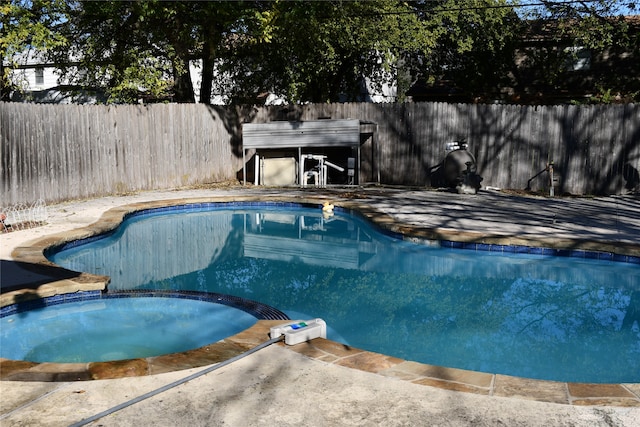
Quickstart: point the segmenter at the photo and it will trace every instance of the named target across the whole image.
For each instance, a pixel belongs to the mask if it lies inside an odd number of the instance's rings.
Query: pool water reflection
[[[252,326],[257,321],[255,317],[238,309],[206,301],[171,297],[127,297],[123,298],[100,298],[53,305],[21,312],[0,318],[0,356],[8,359],[35,362],[71,363],[111,361],[151,357],[195,349],[228,337]]]
[[[110,290],[143,289],[186,290],[223,293],[259,301],[282,310],[291,318],[323,318],[329,327],[329,338],[363,349],[430,364],[541,379],[578,382],[639,382],[640,378],[640,265],[584,258],[547,256],[533,254],[446,249],[433,245],[415,244],[382,234],[356,215],[339,211],[329,216],[316,208],[264,204],[260,206],[221,205],[187,206],[148,211],[129,217],[115,233],[90,243],[76,242],[48,255],[51,260],[69,269],[111,276]],[[523,253],[523,248],[506,248]]]

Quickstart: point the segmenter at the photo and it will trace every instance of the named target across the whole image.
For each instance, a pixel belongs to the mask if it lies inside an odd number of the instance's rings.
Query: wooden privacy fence
[[[638,190],[640,163],[640,106],[631,104],[604,106],[529,106],[428,103],[388,104],[357,103],[233,108],[190,104],[122,105],[51,105],[0,103],[1,207],[41,199],[50,202],[152,189],[164,189],[237,179],[242,171],[241,124],[247,122],[261,123],[277,120],[358,119],[375,123],[376,138],[362,137],[360,182],[418,186],[437,186],[438,168],[444,157],[446,142],[465,139],[476,159],[483,186],[548,191],[548,173],[543,173],[532,179],[552,161],[557,178],[555,194],[618,194]]]
[[[270,119],[309,120],[320,118],[369,120],[377,123],[377,147],[373,147],[369,139],[362,148],[363,165],[360,182],[375,181],[379,174],[381,183],[400,185],[439,185],[434,181],[445,154],[445,143],[465,139],[478,164],[478,172],[483,178],[482,185],[508,189],[525,189],[529,183],[531,190],[549,191],[548,173],[544,173],[528,182],[550,163],[554,163],[556,194],[618,194],[639,190],[640,150],[640,105],[541,106],[492,105],[429,103],[384,104],[359,103],[355,104],[319,104],[290,107],[271,107],[261,110],[253,120],[260,122]]]
[[[142,190],[172,188],[231,179],[241,167],[239,143],[231,136],[239,132],[227,127],[231,124],[223,111],[202,105],[162,104],[144,106],[128,105],[114,106],[92,105],[44,105],[5,103],[0,105],[2,181],[0,207],[42,198],[49,202],[77,198],[84,198]]]

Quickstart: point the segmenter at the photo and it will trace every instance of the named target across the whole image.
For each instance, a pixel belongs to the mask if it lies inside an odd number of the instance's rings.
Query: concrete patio
[[[593,386],[554,383],[543,387],[528,380],[491,376],[485,384],[485,378],[442,378],[426,372],[424,366],[356,350],[349,352],[325,339],[293,347],[276,344],[198,378],[98,419],[89,425],[229,425],[233,426],[288,425],[328,426],[339,425],[406,425],[640,426],[640,384]],[[385,227],[426,239],[440,239],[514,245],[532,245],[619,253],[640,257],[640,199],[633,196],[597,198],[544,198],[483,191],[474,196],[414,189],[372,188],[341,188],[322,190],[277,189],[234,186],[230,188],[144,192],[139,194],[62,203],[48,207],[49,219],[46,226],[0,234],[1,282],[3,297],[26,288],[44,289],[52,277],[47,269],[25,268],[13,258],[37,239],[93,225],[107,210],[125,205],[169,200],[258,198],[265,199],[326,200],[360,209],[372,219]],[[201,367],[152,375],[76,382],[0,381],[0,426],[40,425],[63,426],[74,424],[205,368]]]

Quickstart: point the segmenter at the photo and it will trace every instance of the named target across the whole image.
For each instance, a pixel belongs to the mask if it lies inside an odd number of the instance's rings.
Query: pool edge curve
[[[381,212],[367,204],[350,200],[338,200],[334,197],[230,196],[161,200],[135,203],[112,208],[102,214],[99,220],[88,226],[36,239],[16,248],[12,253],[12,258],[24,268],[34,271],[45,269],[54,279],[57,273],[60,278],[33,288],[15,289],[0,295],[0,307],[20,301],[90,290],[105,290],[109,282],[109,277],[69,271],[49,262],[45,256],[46,251],[71,241],[98,235],[115,229],[127,215],[144,209],[206,203],[243,202],[278,202],[319,205],[328,200],[336,205],[362,215],[382,230],[425,241],[442,240],[474,244],[542,247],[602,252],[635,257],[640,257],[640,245],[565,239],[560,240],[528,239],[513,235],[499,235],[424,228],[402,224],[389,215]],[[311,342],[288,348],[311,358],[419,384],[457,391],[575,405],[640,406],[640,384],[592,384],[559,382],[524,378],[428,365],[352,348],[329,340],[317,339]],[[0,380],[16,381],[70,381],[117,378],[150,375],[203,366],[228,359],[268,339],[269,327],[283,320],[259,320],[254,326],[240,333],[209,346],[179,354],[115,362],[94,362],[87,364],[73,364],[35,363],[0,359]],[[166,356],[173,356],[170,361]]]

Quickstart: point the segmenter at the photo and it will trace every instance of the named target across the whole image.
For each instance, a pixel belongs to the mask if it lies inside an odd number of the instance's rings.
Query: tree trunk
[[[200,103],[209,104],[211,103],[212,86],[214,67],[214,50],[209,36],[205,41],[203,48],[202,59],[202,76],[200,90]]]
[[[0,61],[0,101],[10,101],[11,87],[11,83],[9,78],[5,74],[5,69],[4,65]]]
[[[195,103],[195,98],[194,93],[193,86],[188,68],[183,71],[184,72],[179,72],[180,68],[173,66],[174,80],[174,102],[181,103]]]

